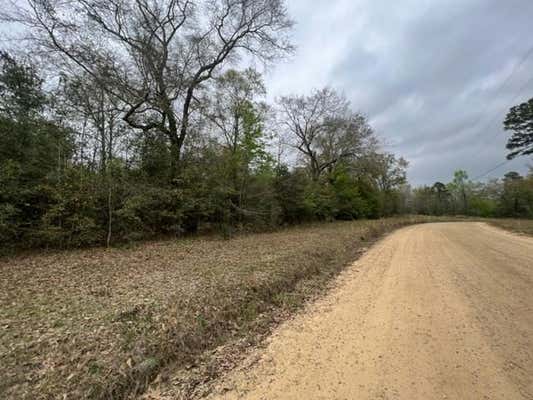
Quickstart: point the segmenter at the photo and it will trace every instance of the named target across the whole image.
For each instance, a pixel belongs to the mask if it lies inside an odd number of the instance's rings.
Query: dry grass
[[[529,219],[490,219],[486,221],[493,225],[516,233],[528,235],[533,235],[533,220]]]
[[[343,222],[293,228],[274,233],[248,235],[228,240],[205,238],[155,242],[122,249],[95,249],[5,258],[0,260],[0,399],[85,399],[122,398],[142,390],[163,366],[171,362],[179,365],[194,362],[204,351],[212,349],[227,341],[264,332],[272,324],[274,312],[299,306],[348,263],[373,239],[400,226],[430,220],[421,216],[377,221]]]

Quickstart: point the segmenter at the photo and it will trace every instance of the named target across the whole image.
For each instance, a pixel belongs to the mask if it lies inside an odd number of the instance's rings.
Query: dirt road
[[[380,242],[340,277],[332,292],[291,321],[283,325],[271,338],[266,348],[255,355],[257,362],[244,366],[216,385],[216,392],[211,398],[238,399],[533,399],[533,239],[513,235],[481,223],[447,223],[412,226],[396,232]]]

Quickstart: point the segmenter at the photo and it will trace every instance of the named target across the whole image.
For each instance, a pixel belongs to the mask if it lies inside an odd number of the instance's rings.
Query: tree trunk
[[[106,242],[106,245],[109,249],[111,241],[112,237],[112,191],[110,179],[108,177],[108,197],[107,201],[108,211],[108,226]]]
[[[107,194],[108,221],[108,225],[106,242],[106,246],[110,247],[112,236],[112,216],[113,212],[112,201],[112,180],[111,171],[108,165],[106,165],[106,176],[108,193]],[[113,121],[114,120],[110,119],[109,124],[109,142],[107,147],[108,151],[108,164],[112,161],[113,152],[112,149],[113,144],[114,128]]]
[[[166,98],[166,113],[168,120],[168,131],[167,133],[170,140],[171,170],[170,177],[172,184],[176,184],[180,176],[181,172],[180,164],[181,158],[181,152],[185,137],[187,133],[188,123],[188,114],[182,121],[180,129],[178,129],[178,123],[173,112],[170,101]]]
[[[171,170],[170,177],[172,183],[176,183],[176,181],[180,176],[181,170],[180,166],[181,150],[181,144],[177,135],[175,136],[171,136],[170,141]]]

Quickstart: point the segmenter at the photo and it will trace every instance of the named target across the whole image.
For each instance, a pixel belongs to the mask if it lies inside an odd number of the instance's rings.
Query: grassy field
[[[229,240],[202,238],[161,241],[117,249],[95,249],[32,255],[22,255],[0,259],[0,398],[5,399],[111,399],[124,398],[142,390],[167,363],[182,365],[194,363],[203,353],[229,341],[257,336],[269,330],[282,311],[292,310],[325,287],[325,283],[353,260],[376,238],[401,226],[436,219],[411,217],[374,221],[342,222],[290,228],[279,232],[241,236]]]

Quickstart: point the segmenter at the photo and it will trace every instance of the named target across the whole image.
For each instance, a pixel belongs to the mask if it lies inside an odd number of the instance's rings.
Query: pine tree
[[[524,155],[533,154],[533,97],[530,100],[521,104],[511,108],[504,122],[505,131],[506,130],[514,131],[507,144],[506,148],[512,151],[507,157],[508,159],[512,159],[520,155]]]

